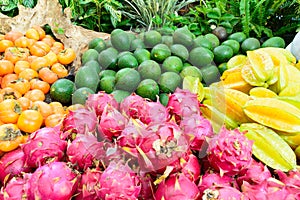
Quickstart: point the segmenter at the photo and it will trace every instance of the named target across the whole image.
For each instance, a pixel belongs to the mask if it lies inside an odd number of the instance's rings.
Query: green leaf
[[[257,123],[244,123],[239,126],[240,131],[246,131],[245,136],[249,139],[254,141],[253,146],[253,155],[268,166],[274,169],[279,169],[283,171],[288,171],[296,168],[297,163],[296,162],[296,156],[294,152],[288,144],[275,132],[271,129]]]
[[[207,17],[213,19],[219,19],[221,17],[221,13],[220,9],[216,8],[214,8],[214,9],[210,11],[207,13]]]
[[[33,0],[23,0],[23,5],[26,7],[33,8],[35,4],[35,1]]]
[[[246,35],[247,36],[249,37],[250,31],[250,17],[251,19],[250,12],[250,1],[252,0],[241,0],[240,3],[240,12],[241,20],[243,31]]]

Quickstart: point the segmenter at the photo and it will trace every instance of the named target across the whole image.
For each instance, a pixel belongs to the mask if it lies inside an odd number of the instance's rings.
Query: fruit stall
[[[178,200],[235,200],[300,199],[300,35],[299,2],[242,0],[238,1],[155,1],[121,0],[107,1],[40,0],[15,3],[11,1],[0,2],[0,200]],[[284,14],[278,19],[278,13]]]

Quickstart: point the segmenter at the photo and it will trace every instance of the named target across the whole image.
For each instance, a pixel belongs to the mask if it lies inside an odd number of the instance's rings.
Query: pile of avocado
[[[111,32],[110,39],[105,41],[100,38],[95,38],[90,41],[88,45],[88,49],[83,53],[81,59],[82,65],[75,74],[75,85],[77,89],[73,94],[72,103],[84,103],[88,94],[103,91],[107,93],[112,93],[118,102],[120,102],[129,95],[134,92],[143,97],[155,101],[160,100],[164,105],[167,101],[168,94],[173,92],[177,87],[181,87],[183,78],[187,76],[191,76],[198,77],[204,85],[208,85],[219,80],[221,74],[227,61],[236,54],[245,54],[246,51],[255,49],[266,46],[285,46],[283,38],[273,37],[261,44],[259,40],[255,38],[247,38],[245,34],[241,32],[237,32],[225,37],[221,37],[214,33],[210,33],[205,35],[195,36],[186,26],[175,30],[168,29],[150,30],[146,32],[136,33],[125,31],[120,29],[116,29]]]

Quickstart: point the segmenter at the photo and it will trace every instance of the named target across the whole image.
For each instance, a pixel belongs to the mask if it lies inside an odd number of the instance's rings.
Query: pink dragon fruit
[[[290,193],[290,191],[289,191],[284,183],[272,177],[271,177],[258,184],[251,184],[246,181],[244,181],[241,187],[243,194],[251,200],[271,200],[269,199],[276,200],[283,200],[281,199],[288,200],[296,200],[300,199],[300,195],[298,194]]]
[[[201,167],[198,159],[195,155],[191,154],[190,153],[187,157],[187,159],[181,158],[180,161],[181,168],[182,166],[181,172],[192,181],[196,183],[199,179],[200,177],[200,173]]]
[[[31,171],[31,168],[29,167],[24,166],[25,162],[25,158],[24,153],[21,148],[19,148],[5,154],[4,155],[0,160],[0,182],[4,184],[4,180],[6,180],[6,181],[15,176],[17,176],[22,175],[20,174],[24,172],[26,173]]]
[[[143,110],[146,105],[147,101],[143,98],[141,96],[137,95],[134,93],[132,93],[132,94],[124,99],[120,104],[120,111],[121,113],[129,118],[139,119],[140,115],[140,111]]]
[[[25,166],[31,167],[35,168],[45,164],[45,163],[55,161],[61,161],[64,157],[64,153],[66,149],[67,145],[66,141],[61,139],[59,134],[55,128],[50,128],[44,127],[31,134],[28,139],[26,143],[22,144],[21,147],[24,153],[25,159]]]
[[[209,188],[203,191],[202,200],[249,200],[244,194],[237,189],[233,187],[227,186],[219,186],[221,187],[215,186],[216,187]]]
[[[85,171],[88,167],[97,166],[103,159],[105,155],[104,145],[103,142],[98,142],[96,137],[93,134],[89,133],[84,134],[86,135],[81,134],[77,135],[75,139],[70,143],[68,144],[67,151],[66,153],[69,161],[73,164],[74,164],[76,169]]]
[[[203,195],[204,191],[207,189],[215,187],[233,187],[238,188],[236,181],[232,177],[225,175],[222,176],[218,173],[216,173],[212,171],[207,171],[205,174],[200,177],[200,180],[198,186],[199,190],[201,195]]]
[[[108,104],[117,109],[119,108],[119,104],[111,94],[108,94],[102,91],[100,91],[96,94],[90,94],[87,99],[85,104],[87,108],[93,109],[98,117],[101,117],[102,114],[106,105]]]
[[[96,114],[93,110],[89,110],[85,108],[81,108],[74,111],[69,111],[68,115],[66,116],[62,122],[62,129],[65,135],[69,135],[76,134],[83,134],[87,132],[95,132],[97,127],[98,121]]]
[[[183,117],[188,117],[194,114],[200,114],[199,102],[196,94],[192,93],[188,90],[177,88],[174,93],[169,96],[169,100],[167,106],[168,111],[169,109],[170,114],[174,115],[177,122],[179,123]]]
[[[216,170],[220,171],[221,176],[224,174],[232,175],[236,175],[242,170],[246,168],[251,164],[252,157],[252,147],[253,141],[248,140],[243,133],[236,129],[234,130],[228,130],[223,126],[218,134],[210,140],[207,152],[209,161],[212,167]]]
[[[300,198],[300,171],[298,170],[290,170],[290,171],[286,173],[280,170],[275,170],[275,174],[276,172],[278,176],[280,181],[281,181],[286,185],[286,189],[290,192],[289,193],[294,195],[298,197],[299,200]]]
[[[155,193],[155,199],[160,200],[193,200],[198,199],[200,194],[196,184],[183,174],[181,173],[175,173],[177,174],[173,174],[170,176],[165,180],[159,184],[157,189]]]
[[[238,174],[240,174],[237,178],[237,183],[241,186],[244,180],[250,183],[251,184],[258,184],[271,177],[271,173],[267,167],[267,166],[262,163],[263,162],[258,162],[253,159],[252,158],[251,164],[249,167],[243,170]]]
[[[166,122],[168,119],[169,121],[169,115],[168,111],[165,106],[164,106],[159,102],[146,102],[145,106],[139,112],[140,115],[139,118],[142,122],[146,124],[153,123]]]
[[[139,199],[144,200],[153,200],[154,198],[154,191],[155,189],[154,180],[151,176],[151,174],[147,174],[141,173],[139,176],[139,177],[141,184],[141,189],[138,200]]]
[[[211,138],[214,134],[210,121],[206,119],[202,116],[199,114],[194,113],[190,116],[183,117],[180,123],[180,126],[184,133],[185,134],[191,137],[191,141],[190,148],[193,150],[200,151],[203,143],[206,139],[206,137]]]
[[[24,178],[20,177],[14,177],[9,181],[7,183],[5,187],[3,188],[2,188],[1,192],[3,196],[3,200],[28,200],[29,186],[28,182],[31,176],[31,174],[26,174],[25,173]]]
[[[70,199],[75,193],[77,189],[79,180],[79,175],[72,171],[72,169],[67,166],[67,163],[63,162],[51,162],[51,163],[44,165],[40,167],[34,172],[29,180],[29,196],[28,200],[42,199],[53,200],[63,200]]]
[[[88,168],[87,169],[83,174],[82,174],[78,189],[79,194],[77,196],[76,194],[75,200],[92,200],[99,199],[100,197],[100,185],[99,181],[101,177],[102,173],[99,169],[95,168],[92,169]]]
[[[117,142],[118,146],[119,146],[128,153],[135,157],[138,157],[138,153],[136,149],[136,146],[140,143],[141,139],[147,135],[146,130],[146,125],[143,123],[138,119],[130,118],[124,129],[121,133],[121,135],[117,138]]]
[[[163,172],[167,166],[180,166],[180,158],[186,155],[189,150],[189,145],[187,139],[177,124],[172,122],[165,122],[161,123],[155,123],[151,124],[147,127],[148,135],[142,139],[140,144],[136,147],[139,153],[139,163],[141,170],[147,172],[151,171],[155,172]]]
[[[98,127],[99,133],[100,131],[101,136],[111,141],[114,139],[112,138],[117,138],[121,133],[124,129],[126,125],[128,122],[127,118],[120,113],[117,109],[113,107],[108,104],[105,108],[102,114]]]
[[[123,164],[121,161],[117,163],[115,162],[110,162],[109,166],[103,172],[99,181],[101,186],[100,191],[100,195],[101,199],[110,200],[121,199],[132,200],[136,200],[138,197],[140,193],[141,189],[141,185],[140,181],[138,177],[127,164]]]

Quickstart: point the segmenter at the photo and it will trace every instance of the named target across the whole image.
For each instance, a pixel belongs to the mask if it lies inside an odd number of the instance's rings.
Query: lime
[[[167,106],[169,99],[169,94],[167,93],[160,93],[159,96],[159,100],[162,105]]]
[[[117,79],[113,76],[105,76],[107,77],[103,77],[100,81],[99,85],[99,89],[100,91],[104,91],[109,94],[109,93],[113,92],[113,91],[115,87],[115,79]]]
[[[99,55],[98,51],[94,49],[89,49],[85,51],[82,55],[81,59],[82,65],[83,65],[87,62],[91,60],[96,60],[98,59],[98,55]]]
[[[218,46],[219,46],[220,42],[217,36],[211,33],[209,33],[203,36],[210,41],[212,45],[212,48],[214,48]]]
[[[130,92],[123,90],[115,90],[111,93],[118,103],[120,103],[127,97],[131,94]]]
[[[239,52],[240,48],[240,43],[235,40],[231,39],[229,39],[227,40],[222,43],[222,45],[226,45],[232,48],[233,52],[233,55],[235,55]]]
[[[193,48],[199,47],[203,47],[207,48],[211,50],[213,50],[213,45],[211,41],[207,38],[202,35],[199,36],[194,39],[193,46]]]
[[[211,85],[210,84],[215,82],[220,81],[220,74],[218,69],[219,68],[214,65],[208,65],[204,67],[203,67],[200,69],[202,73],[204,83],[207,85]]]
[[[162,35],[162,39],[161,43],[164,44],[166,44],[169,48],[173,43],[173,37],[168,35],[164,35],[163,37]]]
[[[258,39],[251,37],[246,39],[242,42],[241,47],[243,51],[244,52],[257,49],[260,48],[260,43]]]
[[[234,56],[228,60],[227,65],[227,67],[228,69],[236,67],[241,67],[245,65],[247,61],[247,56],[243,55],[236,55]]]
[[[95,70],[97,74],[99,74],[102,68],[101,67],[99,63],[95,60],[91,60],[87,62],[83,65],[89,67]]]
[[[130,39],[128,33],[120,29],[114,29],[111,33],[111,38],[110,38],[112,46],[118,50],[121,51],[125,51],[130,50]]]
[[[138,73],[135,69],[129,68],[123,68],[116,73],[116,89],[124,90],[127,91],[131,92],[135,90],[139,83],[140,83],[141,79],[139,72]]]
[[[85,87],[81,87],[83,88],[76,89],[72,95],[72,104],[80,104],[85,105],[86,100],[90,94],[94,94],[94,91],[89,88]]]
[[[277,37],[272,37],[268,39],[264,42],[263,43],[261,46],[262,47],[274,47],[281,48],[285,48],[285,42],[283,38],[276,36]]]
[[[222,63],[218,65],[218,68],[221,75],[225,72],[223,71],[225,71],[228,69],[226,61],[225,63]]]
[[[136,68],[138,66],[138,62],[134,56],[129,54],[126,54],[122,56],[118,59],[118,67],[119,69],[126,68]]]
[[[145,48],[145,45],[142,39],[138,38],[134,39],[131,43],[131,47],[130,48],[131,50],[135,50],[139,48]]]
[[[94,49],[98,51],[98,53],[99,53],[105,49],[106,49],[106,45],[105,41],[101,38],[95,38],[91,40],[88,44],[88,48],[90,49]]]
[[[151,101],[156,101],[157,97],[158,94],[159,96],[159,87],[156,81],[155,81],[151,79],[143,79],[145,80],[141,81],[136,90],[136,93],[140,96],[144,98],[147,98],[153,100]]]
[[[154,46],[151,51],[151,58],[157,62],[160,63],[162,63],[167,57],[171,56],[171,51],[167,45],[163,44],[158,44]]]
[[[141,49],[139,48],[134,51],[134,55],[140,65],[143,61],[147,60],[150,60],[151,54],[147,49]]]
[[[182,59],[183,63],[184,62],[189,58],[189,52],[188,50],[184,45],[180,44],[173,44],[170,48],[172,55],[177,56]]]
[[[204,66],[209,64],[213,61],[214,57],[214,56],[213,52],[206,48],[202,47],[197,47],[193,49],[192,49],[190,53],[189,60],[190,63],[195,66],[199,67]]]
[[[151,30],[144,33],[144,42],[147,48],[148,47],[150,48],[153,47],[161,42],[162,38],[161,34],[157,31],[155,30]]]
[[[174,92],[177,87],[180,87],[182,80],[179,74],[178,74],[174,72],[164,72],[161,76],[158,82],[159,86],[161,92],[170,93],[170,92]]]
[[[161,68],[159,64],[153,60],[144,60],[138,67],[138,71],[140,74],[142,79],[152,79],[156,81],[158,80],[161,74]]]
[[[188,48],[189,48],[193,45],[193,41],[195,36],[188,28],[187,26],[183,26],[185,27],[178,28],[174,31],[173,36],[173,40],[174,44],[181,44]]]
[[[98,61],[102,69],[116,69],[117,58],[118,56],[118,52],[115,48],[111,47],[108,48],[99,53],[98,57]]]
[[[92,69],[88,67],[84,66],[85,67],[80,67],[78,71],[76,72],[75,77],[75,82],[76,88],[87,87],[91,89],[95,92],[97,91],[99,82],[100,80],[99,75]]]
[[[213,50],[214,56],[214,61],[217,63],[227,62],[233,55],[233,51],[232,48],[226,45],[221,45],[217,47]]]
[[[178,73],[180,73],[183,68],[183,63],[181,59],[179,57],[175,56],[169,56],[169,57],[165,59],[162,65],[162,70],[165,71],[170,71]]]
[[[63,78],[61,79],[59,79],[52,84],[50,90],[50,96],[53,101],[57,101],[63,104],[67,104],[71,103],[72,97],[72,95],[75,90],[75,83],[70,80]]]
[[[103,77],[112,76],[114,77],[116,73],[116,71],[112,70],[102,70],[99,74],[99,78],[102,79]]]
[[[227,39],[231,39],[235,40],[240,43],[241,43],[248,37],[244,34],[246,33],[240,32],[236,32],[231,34],[230,34]]]
[[[187,76],[191,76],[196,77],[200,79],[201,82],[202,80],[202,75],[201,71],[198,67],[192,66],[188,66],[186,67],[181,71],[180,76],[183,78]]]

